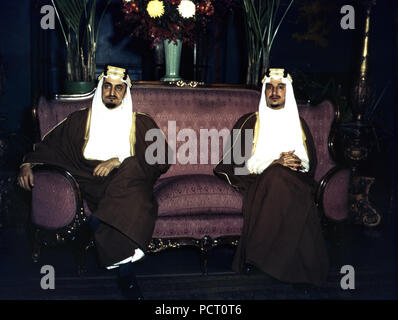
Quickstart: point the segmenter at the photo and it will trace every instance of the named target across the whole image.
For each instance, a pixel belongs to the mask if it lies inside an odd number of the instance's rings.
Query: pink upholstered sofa
[[[167,173],[160,177],[154,189],[159,208],[153,239],[147,251],[152,252],[189,245],[198,246],[202,254],[203,270],[206,270],[206,253],[210,248],[223,244],[237,245],[242,226],[242,197],[238,192],[213,174],[213,169],[217,163],[211,162],[210,151],[208,164],[199,164],[200,152],[198,144],[198,164],[173,164]],[[237,87],[216,86],[206,87],[180,87],[156,84],[142,83],[134,85],[131,91],[134,110],[146,113],[153,117],[168,139],[169,145],[179,148],[184,142],[176,141],[176,136],[169,132],[169,121],[174,121],[177,134],[183,128],[192,128],[199,138],[200,129],[230,129],[241,115],[257,110],[260,95],[258,91]],[[35,187],[32,193],[32,212],[31,217],[34,228],[34,244],[33,259],[38,260],[41,246],[74,241],[77,228],[84,223],[85,217],[91,214],[80,194],[78,185],[72,176],[61,168],[43,165],[35,168]],[[348,200],[349,170],[339,166],[334,160],[333,141],[333,129],[339,119],[337,110],[331,102],[325,101],[316,106],[308,105],[299,105],[299,113],[306,121],[312,133],[316,147],[318,163],[314,179],[319,183],[315,198],[323,218],[334,221],[342,221],[348,217]],[[41,96],[33,111],[37,119],[40,138],[73,111],[90,106],[91,96],[71,99],[62,97],[50,101]],[[220,143],[220,157],[222,153],[222,143]]]

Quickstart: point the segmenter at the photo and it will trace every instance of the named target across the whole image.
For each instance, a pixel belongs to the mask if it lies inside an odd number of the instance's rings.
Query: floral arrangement
[[[122,0],[123,24],[131,30],[131,36],[142,38],[150,41],[154,44],[162,40],[169,39],[167,40],[176,42],[178,38],[184,43],[192,45],[196,43],[200,34],[206,31],[207,25],[214,13],[214,7],[211,0]]]

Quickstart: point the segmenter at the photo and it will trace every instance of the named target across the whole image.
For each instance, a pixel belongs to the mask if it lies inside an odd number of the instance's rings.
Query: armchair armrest
[[[316,203],[321,210],[325,217],[335,221],[341,221],[345,220],[350,216],[348,215],[349,209],[348,199],[350,175],[350,170],[347,168],[339,166],[335,166],[328,171],[322,178],[317,186],[316,195]]]
[[[82,196],[79,186],[72,174],[61,167],[47,164],[36,164],[32,169],[34,173],[35,186],[32,190],[32,213],[31,211],[32,222],[36,227],[36,233],[40,232],[42,241],[46,244],[55,242],[57,243],[75,239],[78,228],[85,222],[86,218],[84,212]]]

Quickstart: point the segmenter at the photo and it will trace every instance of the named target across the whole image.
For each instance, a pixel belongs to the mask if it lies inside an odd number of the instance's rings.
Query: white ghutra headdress
[[[282,152],[286,152],[294,150],[296,155],[301,159],[305,172],[309,171],[309,160],[307,152],[304,145],[302,129],[292,85],[292,77],[283,69],[270,69],[262,80],[263,84],[258,114],[260,126],[257,141],[254,152],[247,162],[247,168],[252,173],[260,174],[275,160],[279,159]],[[284,108],[277,110],[268,107],[265,94],[266,84],[270,82],[271,78],[282,81],[286,86],[286,95]]]
[[[130,90],[131,86],[131,82],[126,69],[111,66],[107,66],[107,70],[98,77],[99,82],[92,102],[90,119],[88,137],[88,141],[84,150],[84,158],[92,160],[100,160],[105,161],[115,157],[121,162],[126,158],[132,155],[131,144],[131,138],[133,122],[133,105]],[[102,88],[104,80],[109,77],[119,79],[127,85],[126,93],[120,106],[110,109],[105,106],[102,100]]]

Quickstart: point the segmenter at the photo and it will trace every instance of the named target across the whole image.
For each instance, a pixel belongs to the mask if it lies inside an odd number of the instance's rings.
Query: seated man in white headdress
[[[314,200],[314,190],[315,184],[313,177],[316,165],[316,155],[311,134],[304,120],[299,117],[297,106],[291,82],[291,77],[282,69],[270,69],[264,78],[258,112],[245,115],[238,120],[234,127],[239,133],[234,140],[228,153],[233,155],[244,150],[248,143],[252,153],[248,154],[249,159],[242,164],[227,160],[226,153],[222,161],[214,168],[214,173],[244,194],[243,209],[244,223],[239,245],[233,261],[233,269],[238,272],[246,271],[248,266],[256,268],[278,280],[291,283],[320,285],[326,280],[328,269],[328,257]]]
[[[84,198],[93,214],[88,221],[95,231],[94,236],[100,262],[109,269],[120,266],[121,277],[127,280],[127,289],[135,281],[131,263],[141,259],[151,239],[157,214],[157,204],[152,194],[153,186],[158,177],[169,169],[169,165],[165,164],[149,165],[145,158],[145,151],[149,143],[145,139],[145,135],[148,130],[158,128],[154,120],[147,115],[133,111],[133,104],[130,92],[131,82],[126,69],[109,66],[100,76],[98,85],[91,106],[73,113],[49,132],[40,143],[35,145],[35,150],[25,156],[20,171],[18,182],[23,189],[30,190],[34,187],[34,175],[31,168],[36,163],[46,163],[60,166],[67,170],[76,178]],[[139,288],[132,294],[140,297]],[[165,152],[169,149],[165,140]],[[131,289],[137,288],[136,283]]]

